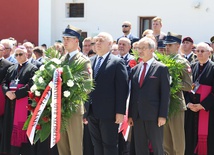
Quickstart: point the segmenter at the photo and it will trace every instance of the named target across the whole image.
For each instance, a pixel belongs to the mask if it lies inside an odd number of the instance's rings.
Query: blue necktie
[[[101,61],[103,57],[99,57],[98,60],[98,62],[94,69],[94,78],[96,78],[98,72],[101,64]]]

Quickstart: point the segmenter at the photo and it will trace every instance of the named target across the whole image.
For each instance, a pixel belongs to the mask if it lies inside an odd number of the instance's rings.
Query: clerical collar
[[[209,59],[204,63],[200,63],[199,61],[199,66],[201,66],[205,67],[207,64],[209,60]]]

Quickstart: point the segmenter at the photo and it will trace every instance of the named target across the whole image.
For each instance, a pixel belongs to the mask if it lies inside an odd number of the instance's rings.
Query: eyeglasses
[[[126,27],[125,28],[129,27],[129,25],[122,25],[122,27]]]
[[[112,51],[118,51],[118,49],[112,49]]]
[[[195,50],[196,53],[202,52],[201,53],[207,52],[204,50]]]
[[[27,49],[33,49],[33,47],[24,47]]]
[[[146,51],[144,50],[149,49],[147,47],[139,48],[141,47],[136,47],[136,50]]]
[[[15,57],[21,56],[20,57],[24,54],[22,53],[18,53],[20,54],[15,54]]]

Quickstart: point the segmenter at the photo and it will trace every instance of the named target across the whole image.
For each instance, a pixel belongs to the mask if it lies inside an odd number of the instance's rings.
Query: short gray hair
[[[151,38],[147,37],[144,37],[137,42],[139,43],[143,42],[148,43],[150,49],[156,49],[156,44],[155,43]]]

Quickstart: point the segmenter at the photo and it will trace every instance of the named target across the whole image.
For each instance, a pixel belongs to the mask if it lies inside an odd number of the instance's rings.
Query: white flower
[[[33,81],[35,82],[37,78],[37,76],[35,74],[32,78]]]
[[[71,80],[68,80],[67,83],[68,87],[72,87],[74,84],[75,83]]]
[[[39,82],[40,83],[44,83],[44,79],[41,77],[40,76],[38,80]]]
[[[53,83],[52,80],[49,84],[49,87],[52,88],[53,87]]]
[[[45,69],[45,65],[43,65],[39,67],[40,72],[41,71],[44,71]]]
[[[66,98],[70,96],[70,92],[68,91],[64,91],[63,94],[65,98],[66,96]]]
[[[37,86],[34,84],[30,89],[31,92],[33,92],[37,90]]]
[[[172,83],[172,76],[170,76],[170,86]]]
[[[57,59],[58,58],[54,58],[50,60],[52,61],[59,65],[60,63],[61,65],[61,60]]]
[[[43,64],[42,66],[40,66],[39,70],[42,71],[46,70],[45,69]]]
[[[41,93],[39,91],[35,91],[35,96],[41,96]]]

